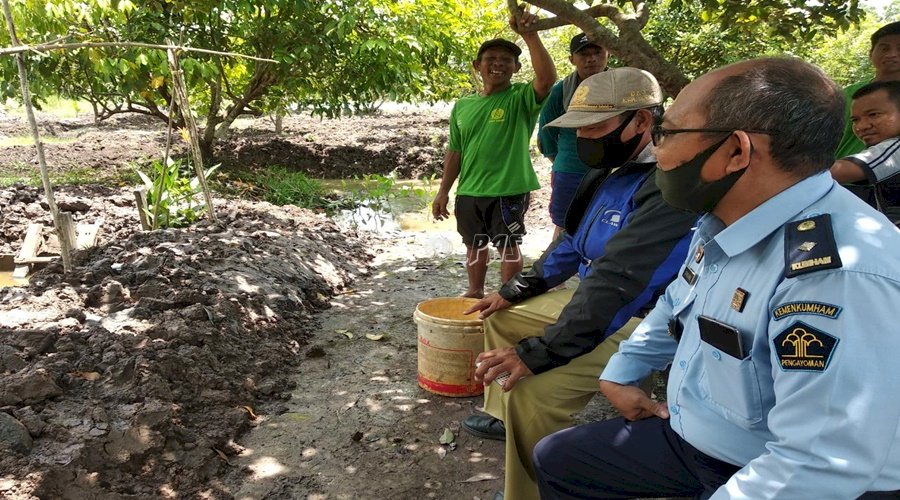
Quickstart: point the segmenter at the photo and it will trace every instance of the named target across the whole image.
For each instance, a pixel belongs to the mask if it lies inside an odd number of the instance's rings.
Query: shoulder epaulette
[[[785,225],[785,276],[789,278],[820,270],[838,268],[843,267],[837,248],[834,237],[830,214],[823,214],[817,216],[790,222]]]

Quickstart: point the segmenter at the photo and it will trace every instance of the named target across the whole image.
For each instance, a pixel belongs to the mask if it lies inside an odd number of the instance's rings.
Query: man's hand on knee
[[[484,352],[480,354],[476,360],[475,380],[489,386],[497,377],[509,372],[509,376],[501,386],[504,392],[511,391],[519,379],[533,374],[532,372],[518,356],[513,347],[507,347]]]
[[[610,402],[622,415],[625,419],[634,421],[656,416],[665,419],[670,418],[666,403],[652,400],[643,390],[636,386],[624,385],[605,380],[600,380],[600,389]]]
[[[495,292],[485,297],[463,313],[465,314],[469,314],[480,311],[479,318],[481,319],[485,319],[497,311],[510,307],[513,304]]]

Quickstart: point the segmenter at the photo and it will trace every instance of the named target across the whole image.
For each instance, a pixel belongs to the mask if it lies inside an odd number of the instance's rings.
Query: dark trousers
[[[741,467],[711,457],[694,448],[673,431],[667,420],[653,418],[631,422],[618,418],[607,421],[573,427],[550,435],[541,440],[534,449],[534,466],[542,499],[627,499],[639,497],[692,497],[696,499],[707,499]],[[898,492],[873,492],[858,498],[868,500],[900,499]]]
[[[619,418],[611,420],[573,427],[553,434],[540,441],[534,450],[534,464],[542,499],[626,499],[638,497],[683,497],[708,498],[741,467],[712,458],[696,449],[675,433],[665,419],[653,418],[631,422]]]

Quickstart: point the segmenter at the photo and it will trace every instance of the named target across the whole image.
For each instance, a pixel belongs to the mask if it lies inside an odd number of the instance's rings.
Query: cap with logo
[[[479,59],[485,51],[491,48],[498,47],[511,51],[517,58],[522,53],[522,49],[513,42],[501,38],[497,38],[486,41],[479,47],[476,58]]]
[[[584,48],[588,46],[592,46],[601,47],[601,45],[590,40],[589,39],[587,34],[581,33],[572,38],[570,42],[570,55],[576,53]]]
[[[630,67],[612,69],[593,75],[583,81],[574,92],[566,113],[544,126],[567,128],[574,128],[586,126],[601,122],[630,110],[634,110],[656,106],[663,102],[663,94],[655,77],[647,71]]]

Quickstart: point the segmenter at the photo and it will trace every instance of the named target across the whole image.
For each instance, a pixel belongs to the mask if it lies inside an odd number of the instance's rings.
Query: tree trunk
[[[604,46],[613,54],[631,66],[647,70],[655,76],[664,92],[673,97],[689,82],[679,68],[661,56],[644,38],[641,31],[647,20],[647,5],[643,2],[634,2],[635,13],[627,14],[613,4],[604,4],[581,10],[565,0],[528,0],[528,3],[552,13],[557,17],[540,20],[532,29],[537,31],[549,29],[568,24],[575,25],[588,34],[590,38]],[[618,36],[613,32],[599,23],[596,17],[605,17],[611,20],[619,30]],[[514,12],[515,1],[509,0],[509,12]]]
[[[281,136],[283,131],[283,124],[284,112],[279,109],[275,114],[274,124],[275,128],[275,132],[277,136]]]

